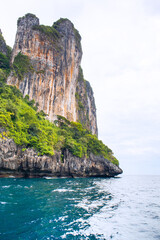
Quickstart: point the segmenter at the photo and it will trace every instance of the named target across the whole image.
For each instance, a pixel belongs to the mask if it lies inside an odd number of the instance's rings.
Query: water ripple
[[[47,239],[52,240],[70,239],[81,240],[86,239],[93,240],[97,239],[104,240],[136,240],[134,239],[147,240],[160,239],[159,220],[160,222],[160,202],[159,204],[160,194],[159,190],[160,176],[154,176],[150,177],[144,176],[124,176],[120,178],[104,179],[99,178],[81,179],[13,179],[0,179],[0,235],[0,239],[40,240]]]

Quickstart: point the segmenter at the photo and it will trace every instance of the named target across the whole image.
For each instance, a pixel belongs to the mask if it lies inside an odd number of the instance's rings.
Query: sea
[[[36,179],[0,178],[0,240],[60,240],[65,239],[72,240],[93,240],[97,239],[118,240],[151,240],[155,239],[160,240],[160,176],[131,176],[124,175],[114,178],[78,178],[74,179],[68,178],[61,178],[57,179],[47,178]]]

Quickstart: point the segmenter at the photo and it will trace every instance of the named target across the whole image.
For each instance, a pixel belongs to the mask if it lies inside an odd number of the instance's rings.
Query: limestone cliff
[[[80,66],[82,55],[81,42],[80,44],[81,38],[77,30],[75,29],[73,24],[67,19],[61,19],[54,23],[52,27],[39,25],[39,20],[34,14],[26,14],[25,16],[19,19],[17,24],[18,26],[14,47],[13,49],[11,62],[13,63],[15,58],[19,52],[28,56],[33,67],[33,71],[29,71],[23,75],[23,79],[19,79],[12,71],[6,82],[11,85],[15,85],[20,89],[24,96],[29,95],[30,100],[33,99],[38,103],[38,110],[43,110],[48,116],[48,120],[55,121],[57,114],[65,117],[71,121],[79,121],[94,134],[98,133],[97,128],[96,111],[93,93],[89,83],[83,80],[81,76],[81,70]]]
[[[0,52],[4,54],[5,55],[7,55],[8,51],[8,49],[5,41],[2,35],[2,32],[0,28]]]
[[[21,146],[17,146],[12,139],[0,139],[0,177],[8,176],[13,175],[17,177],[42,177],[46,176],[55,177],[112,177],[122,173],[121,169],[106,159],[101,156],[96,156],[90,153],[89,159],[85,157],[81,158],[73,156],[67,149],[64,154],[64,159],[62,163],[61,158],[61,153],[57,153],[51,157],[45,155],[43,156],[38,156],[37,152],[33,149],[29,148],[24,151]]]

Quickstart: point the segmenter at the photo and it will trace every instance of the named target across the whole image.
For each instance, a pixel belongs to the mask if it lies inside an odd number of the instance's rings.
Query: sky
[[[99,137],[114,153],[115,157],[117,157],[125,174],[138,175],[136,174],[160,175],[160,74],[160,0],[13,0],[6,0],[1,3],[0,26],[7,44],[13,47],[16,31],[18,18],[23,16],[27,13],[33,13],[40,19],[40,23],[46,25],[51,25],[61,17],[70,19],[79,31],[82,37],[82,43],[83,55],[81,64],[83,69],[85,79],[91,83],[94,93],[97,110],[97,117],[99,133]]]

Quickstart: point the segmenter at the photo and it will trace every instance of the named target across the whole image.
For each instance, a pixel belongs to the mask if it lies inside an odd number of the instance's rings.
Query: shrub
[[[7,56],[0,52],[0,68],[3,69],[9,69],[10,68],[10,64],[9,59]]]
[[[31,71],[32,73],[34,70],[34,69],[32,65],[28,56],[24,55],[20,52],[19,52],[15,58],[12,66],[13,71],[15,75],[16,76],[17,76],[19,80],[23,80],[24,76],[24,74],[25,74]]]
[[[59,39],[60,35],[60,33],[53,27],[55,26],[49,27],[51,26],[39,25],[35,25],[34,27],[33,25],[33,30],[37,30],[44,34],[46,36],[47,36],[48,39],[52,41],[57,41]]]

